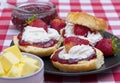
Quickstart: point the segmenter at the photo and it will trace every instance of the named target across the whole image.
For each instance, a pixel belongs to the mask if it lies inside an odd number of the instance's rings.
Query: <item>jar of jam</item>
[[[20,30],[23,30],[24,26],[25,28],[26,21],[27,19],[33,17],[34,14],[37,14],[38,15],[38,19],[41,19],[49,25],[51,20],[55,18],[56,16],[57,18],[57,12],[54,4],[50,2],[27,2],[29,3],[25,3],[17,5],[17,7],[22,8],[22,9],[30,11],[31,12],[22,12],[18,10],[13,10],[11,17],[13,18],[11,18],[13,25],[15,25],[16,28]]]

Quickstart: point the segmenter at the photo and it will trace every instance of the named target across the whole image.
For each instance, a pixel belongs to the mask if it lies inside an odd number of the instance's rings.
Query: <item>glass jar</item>
[[[15,25],[16,28],[20,30],[23,30],[24,26],[25,28],[26,21],[27,19],[33,17],[34,14],[37,14],[39,19],[41,19],[49,25],[51,20],[58,16],[57,13],[56,9],[54,4],[50,2],[27,2],[29,3],[25,3],[17,5],[17,7],[27,10],[32,11],[31,13],[26,12],[22,12],[18,10],[13,10],[11,17],[13,18],[11,18],[13,25]]]

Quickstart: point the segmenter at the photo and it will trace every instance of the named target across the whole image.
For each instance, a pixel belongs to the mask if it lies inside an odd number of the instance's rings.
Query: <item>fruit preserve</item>
[[[88,61],[92,59],[95,59],[97,57],[96,54],[96,53],[91,55],[91,56],[84,59],[70,59],[66,60],[64,59],[60,59],[58,55],[60,52],[60,51],[64,50],[62,49],[64,48],[60,49],[54,53],[54,54],[51,59],[51,60],[56,62],[57,61],[63,64],[76,64],[80,61],[84,60]]]
[[[22,37],[23,31],[22,31],[18,34],[17,38],[19,39],[19,45],[24,46],[33,46],[37,47],[46,48],[54,46],[58,41],[53,39],[50,40],[46,42],[42,42],[34,43],[30,43],[23,40],[22,41]]]
[[[18,5],[18,7],[23,9],[26,10],[31,11],[29,12],[22,12],[17,10],[13,10],[12,14],[12,18],[11,19],[13,24],[14,24],[17,29],[21,30],[25,27],[26,21],[27,19],[33,17],[34,14],[37,14],[39,19],[41,19],[47,23],[47,24],[51,23],[49,22],[56,17],[57,17],[57,12],[55,8],[55,5],[53,3],[49,2],[28,2],[30,3],[26,3]]]

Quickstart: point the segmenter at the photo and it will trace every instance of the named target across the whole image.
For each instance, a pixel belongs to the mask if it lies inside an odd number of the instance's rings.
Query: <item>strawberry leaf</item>
[[[115,56],[117,52],[120,52],[120,46],[119,48],[120,42],[118,42],[118,39],[114,37],[110,38],[112,39],[112,45],[114,53]]]

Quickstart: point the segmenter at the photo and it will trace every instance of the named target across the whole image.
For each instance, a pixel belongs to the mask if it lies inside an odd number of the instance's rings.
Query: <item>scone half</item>
[[[53,66],[60,70],[60,71],[67,72],[75,72],[88,71],[99,69],[104,63],[104,60],[103,53],[99,50],[95,48],[96,52],[96,58],[92,59],[88,61],[87,60],[81,61],[80,61],[76,64],[77,63],[73,64],[65,64],[61,63],[58,61],[56,61],[52,60],[52,58],[58,50],[65,48],[63,47],[65,46],[62,47],[57,50],[52,54],[51,59]]]
[[[13,43],[19,47],[21,51],[27,52],[30,53],[37,55],[41,57],[50,56],[61,44],[61,40],[60,40],[55,44],[54,45],[54,46],[46,48],[37,47],[33,46],[28,46],[30,45],[26,46],[23,46],[19,45],[19,40],[16,35],[15,37],[14,35],[13,39]]]
[[[102,38],[103,40],[103,34],[102,36],[103,32],[104,32],[106,31],[108,27],[107,28],[107,24],[104,19],[93,16],[84,12],[69,12],[66,19],[66,24],[65,28],[61,29],[61,30],[60,32],[63,38],[62,39],[64,42],[64,38],[72,36],[76,36],[80,38],[83,38],[90,41],[90,44],[93,46],[95,46],[97,42],[99,42]]]

